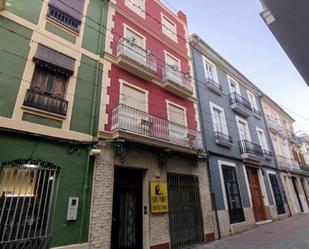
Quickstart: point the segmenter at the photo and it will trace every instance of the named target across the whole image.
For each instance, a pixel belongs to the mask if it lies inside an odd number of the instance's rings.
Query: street
[[[305,215],[300,215],[288,218],[283,220],[265,224],[259,226],[255,229],[244,232],[244,233],[225,238],[206,245],[201,248],[205,249],[266,249],[304,249],[309,248],[309,214]]]

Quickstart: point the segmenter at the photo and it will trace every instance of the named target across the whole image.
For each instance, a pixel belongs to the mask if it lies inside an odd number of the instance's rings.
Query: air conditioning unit
[[[5,5],[5,0],[0,0],[0,11],[4,9]]]

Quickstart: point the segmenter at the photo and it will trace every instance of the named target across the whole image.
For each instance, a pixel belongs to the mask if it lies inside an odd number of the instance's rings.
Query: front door
[[[278,183],[277,178],[275,174],[269,174],[269,177],[273,192],[276,205],[277,209],[278,215],[286,213],[285,212],[285,210],[284,205]]]
[[[261,221],[266,219],[266,215],[264,206],[263,197],[261,191],[258,175],[257,169],[249,167],[246,167],[251,194],[252,198],[252,202],[254,215],[256,222]]]
[[[113,211],[112,216],[112,232],[111,249],[142,249],[142,240],[143,236],[142,231],[142,187],[143,171],[127,169],[115,169],[114,186]]]
[[[190,246],[194,244],[203,242],[204,238],[203,221],[199,189],[199,184],[197,176],[174,174],[168,174],[167,178],[168,184],[168,193],[170,234],[171,238],[171,249],[177,249]]]
[[[302,213],[303,211],[304,213],[304,210],[300,199],[298,190],[297,185],[297,179],[294,177],[290,178],[292,179],[293,186],[298,202]]]

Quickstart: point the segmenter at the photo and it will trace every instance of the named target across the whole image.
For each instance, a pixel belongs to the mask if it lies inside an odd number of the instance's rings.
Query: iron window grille
[[[80,21],[69,15],[65,13],[57,8],[50,5],[49,4],[48,13],[48,17],[56,21],[75,32],[79,33],[80,29],[81,21]]]
[[[233,144],[233,140],[231,136],[223,133],[221,132],[214,132],[214,135],[215,139],[216,139],[226,142]]]
[[[252,108],[250,102],[245,98],[239,95],[238,93],[234,92],[229,94],[229,100],[231,105],[234,104],[238,104],[242,106],[246,109],[250,111],[252,111]]]
[[[240,149],[240,153],[243,154],[251,154],[260,157],[264,157],[264,152],[261,146],[257,144],[251,142],[247,140],[241,140],[240,142],[239,140]]]

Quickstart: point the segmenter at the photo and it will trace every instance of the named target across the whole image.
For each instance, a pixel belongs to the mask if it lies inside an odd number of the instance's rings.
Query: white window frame
[[[162,13],[161,14],[161,19],[162,33],[168,37],[172,40],[176,42],[177,42],[177,27],[176,23],[172,21],[172,20]],[[164,19],[170,23],[173,24],[174,28],[173,32],[172,32],[169,30],[164,26],[163,27],[164,23]]]
[[[170,112],[169,107],[171,105],[172,105],[180,109],[183,109],[184,111],[184,119],[185,123],[184,126],[187,127],[187,111],[186,107],[180,105],[175,103],[176,102],[169,101],[171,100],[166,100],[167,110],[167,112],[168,120],[171,121],[170,119],[169,110]]]
[[[264,130],[258,127],[256,127],[258,138],[260,144],[263,149],[269,151],[269,149],[266,137]],[[264,138],[263,137],[264,141],[265,144],[262,144],[259,138],[259,133],[262,133]]]
[[[231,94],[232,92],[231,81],[233,81],[236,85],[236,93],[240,95],[241,97],[241,90],[240,92],[239,82],[233,78],[231,76],[227,75],[228,81],[230,92]]]
[[[235,116],[236,118],[238,130],[238,132],[240,140],[241,140],[241,136],[239,122],[242,122],[246,124],[247,129],[248,133],[247,132],[248,136],[247,140],[251,142],[252,140],[249,127],[248,124],[248,123],[245,119],[238,117],[240,116]]]
[[[224,181],[222,166],[230,166],[235,168],[235,170],[237,178],[238,187],[241,201],[243,210],[244,208],[242,194],[239,182],[239,178],[235,163],[219,160],[218,159],[219,173],[220,179],[222,191],[224,202],[224,209],[227,210],[228,210],[228,206],[226,192]],[[246,221],[247,220],[243,221],[246,222]]]
[[[134,12],[141,17],[145,19],[146,14],[145,13],[146,11],[145,10],[146,0],[142,0],[143,4],[143,6],[138,6],[141,8],[137,8],[139,7],[132,5],[134,4],[130,2],[133,2],[137,5],[134,0],[125,0],[125,5]],[[139,9],[142,8],[143,10]]]
[[[208,64],[213,67],[214,71],[214,78],[213,80],[217,83],[219,83],[218,78],[217,69],[215,64],[207,58],[208,57],[203,56],[203,61],[205,76],[206,78],[210,78],[209,77],[207,69],[206,64]]]
[[[216,133],[216,126],[214,121],[214,117],[215,113],[214,114],[214,109],[216,109],[220,110],[220,111],[222,115],[222,120],[223,124],[222,125],[224,126],[223,129],[225,135],[229,135],[227,127],[227,121],[226,123],[225,113],[223,108],[217,105],[212,102],[209,102],[210,105],[212,118],[213,128]]]
[[[181,64],[180,59],[177,58],[170,53],[165,50],[164,51],[164,61],[167,66],[166,60],[167,62],[167,56],[169,56],[174,59],[178,62],[178,71],[181,71]]]
[[[259,110],[257,103],[256,97],[253,93],[248,90],[247,91],[248,99],[251,105],[251,107],[255,109],[255,110]],[[252,99],[250,98],[251,96],[252,98]]]
[[[126,39],[127,37],[127,30],[129,30],[139,36],[143,38],[143,43],[142,48],[146,50],[146,38],[145,36],[141,34],[133,28],[124,23],[123,25],[124,29],[124,31],[123,35]]]
[[[119,79],[120,85],[120,86],[119,103],[122,104],[123,102],[123,95],[122,97],[123,89],[124,85],[125,85],[132,88],[138,90],[136,91],[144,92],[145,94],[145,112],[148,113],[148,98],[149,92],[146,90],[137,86],[126,81],[121,79]]]

